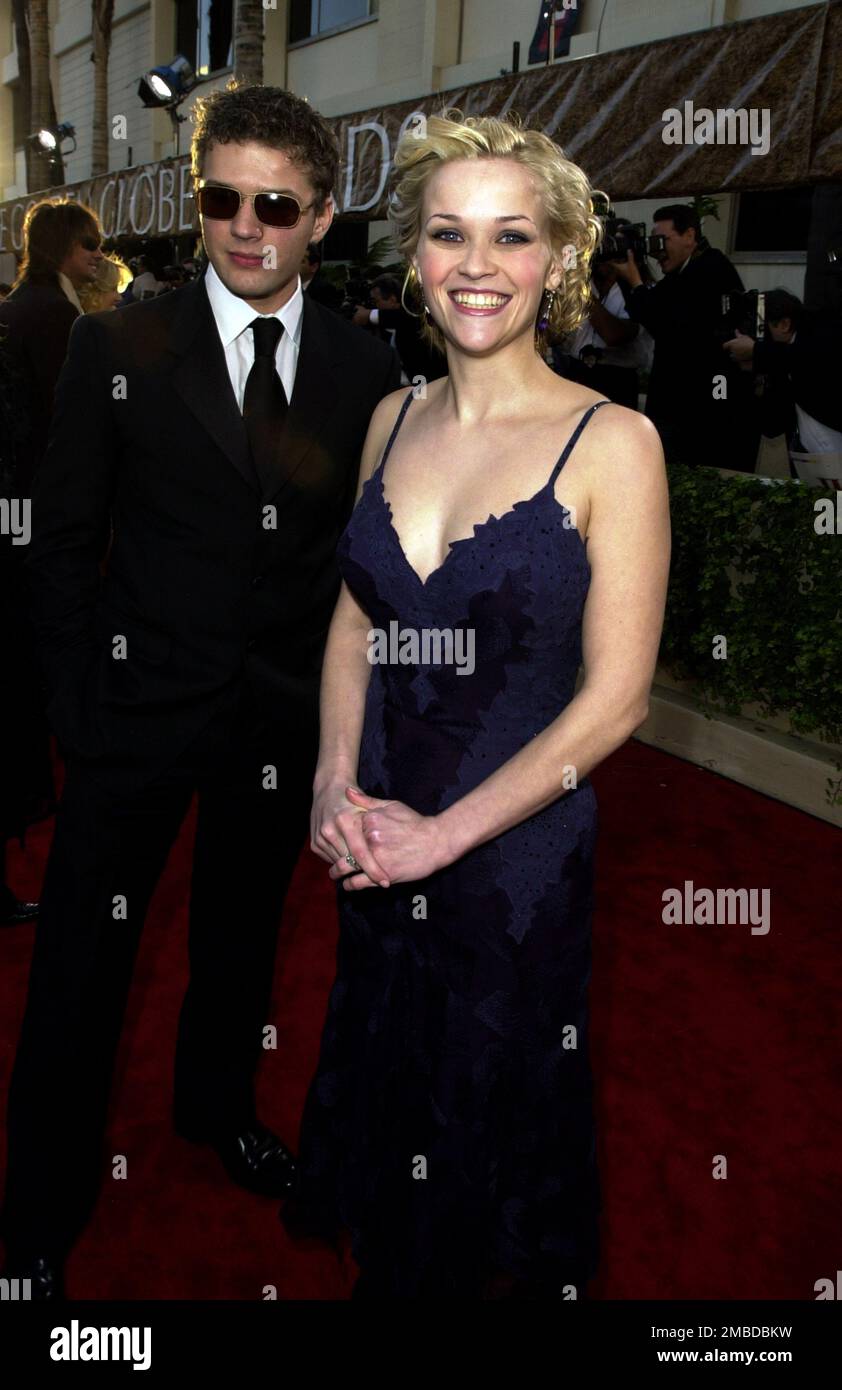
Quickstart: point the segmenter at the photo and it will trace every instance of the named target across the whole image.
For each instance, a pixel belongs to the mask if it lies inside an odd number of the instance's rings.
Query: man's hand
[[[357,326],[368,326],[370,319],[370,310],[362,306],[356,306],[352,320],[352,323]]]
[[[625,261],[612,261],[618,277],[627,281],[633,289],[643,283],[640,271],[635,260],[634,253],[629,250]]]
[[[736,362],[751,362],[755,344],[755,340],[737,329],[735,338],[724,343],[723,348]]]

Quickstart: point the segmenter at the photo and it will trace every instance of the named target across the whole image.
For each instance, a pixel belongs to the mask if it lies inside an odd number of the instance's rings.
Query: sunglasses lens
[[[301,215],[301,209],[296,200],[287,195],[276,193],[258,193],[254,200],[254,208],[257,219],[265,225],[277,228],[289,228],[296,225]]]
[[[81,238],[81,245],[86,251],[91,252],[98,250],[101,244],[100,240],[91,236]]]
[[[230,220],[236,216],[240,205],[239,194],[232,188],[209,185],[200,188],[197,193],[197,202],[199,210],[202,215],[211,219]]]

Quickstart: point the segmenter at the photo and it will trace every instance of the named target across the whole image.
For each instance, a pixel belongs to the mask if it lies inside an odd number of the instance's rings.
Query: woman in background
[[[132,273],[128,266],[113,252],[104,256],[98,267],[95,280],[84,286],[77,292],[85,314],[103,311],[118,307],[122,302],[122,295],[132,279]]]

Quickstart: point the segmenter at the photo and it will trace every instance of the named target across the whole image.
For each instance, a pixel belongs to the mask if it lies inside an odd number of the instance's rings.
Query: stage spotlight
[[[63,122],[54,127],[40,129],[29,136],[29,141],[43,151],[51,155],[55,155],[64,141],[73,139],[73,149],[65,152],[71,153],[76,149],[75,130],[74,126],[68,122]]]
[[[139,83],[138,95],[146,108],[164,107],[173,107],[183,100],[196,84],[195,74],[191,65],[183,55],[177,54],[169,64],[156,67],[144,74]]]

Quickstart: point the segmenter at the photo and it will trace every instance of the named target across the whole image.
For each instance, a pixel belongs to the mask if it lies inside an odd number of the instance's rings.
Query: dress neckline
[[[422,579],[410,562],[395,525],[391,506],[385,494],[383,479],[384,469],[395,439],[414,394],[411,388],[403,403],[375,472],[368,481],[378,480],[380,497],[386,511],[389,529],[406,567],[422,590],[445,569],[459,546],[476,539],[478,532],[493,524],[499,524],[517,513],[518,509],[532,505],[550,489],[555,509],[572,518],[573,512],[556,498],[554,490],[557,477],[590,417],[601,405],[611,403],[606,400],[597,402],[587,410],[579,421],[555,465],[547,482],[527,499],[519,499],[498,517],[492,511],[484,521],[474,523],[471,534],[448,541],[446,552],[441,562]],[[589,572],[591,567],[587,558],[587,538],[583,538],[575,525],[569,526],[565,524],[563,529],[576,535]]]
[[[409,561],[394,522],[392,510],[383,488],[382,461],[377,471],[380,498],[385,509],[390,533],[406,568],[413,577],[420,589],[425,590],[434,579],[444,571],[457,552],[457,548],[475,540],[479,533],[493,524],[498,525],[517,514],[518,510],[532,506],[555,485],[555,479],[551,478],[528,499],[520,499],[498,517],[491,512],[486,520],[473,524],[473,534],[456,538],[448,543],[447,552],[441,562],[423,579]],[[576,537],[589,572],[590,564],[587,558],[587,539],[582,537],[577,527],[564,525],[564,530]],[[556,498],[553,489],[551,496],[554,509],[571,517],[573,513]]]

